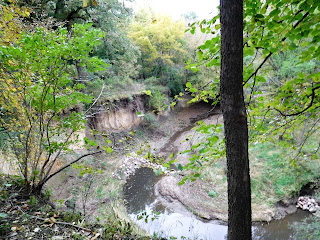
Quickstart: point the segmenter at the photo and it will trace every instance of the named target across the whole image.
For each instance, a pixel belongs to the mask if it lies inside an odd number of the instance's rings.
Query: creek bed
[[[173,211],[164,207],[154,194],[154,185],[160,180],[161,176],[156,176],[151,168],[139,168],[133,175],[128,178],[124,188],[124,194],[128,211],[132,220],[149,233],[168,238],[172,236],[182,240],[182,236],[187,239],[220,240],[224,240],[227,233],[227,228],[226,223],[215,220],[208,221],[201,219],[184,209],[176,209]],[[266,240],[282,240],[295,239],[293,231],[290,226],[301,223],[310,213],[299,210],[296,213],[288,215],[284,218],[280,220],[273,221],[267,224],[254,224],[253,228],[253,239]],[[137,220],[137,216],[141,216],[143,219]]]

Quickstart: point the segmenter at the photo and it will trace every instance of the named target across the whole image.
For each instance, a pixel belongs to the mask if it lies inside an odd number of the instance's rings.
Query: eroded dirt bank
[[[211,104],[200,103],[186,107],[181,107],[171,112],[169,116],[155,116],[157,119],[157,127],[151,130],[143,124],[143,118],[136,116],[138,111],[145,113],[145,107],[142,99],[137,99],[132,102],[106,112],[97,115],[95,119],[92,119],[89,125],[100,131],[110,132],[129,131],[133,128],[137,131],[143,131],[148,132],[143,140],[135,139],[136,146],[145,141],[150,146],[150,150],[152,154],[160,156],[166,159],[171,153],[175,153],[179,164],[186,164],[190,155],[177,153],[190,148],[192,144],[202,141],[203,135],[199,133],[193,128],[195,119],[204,121],[207,124],[222,124],[222,117],[219,109],[217,107],[213,112]],[[227,220],[227,195],[226,164],[224,159],[220,159],[214,163],[213,168],[205,168],[201,174],[203,176],[194,182],[188,182],[183,185],[177,185],[185,173],[176,170],[172,171],[162,178],[155,186],[156,193],[165,206],[173,209],[180,205],[197,215],[205,219],[219,219],[225,221]],[[96,193],[91,196],[87,203],[87,210],[91,215],[95,215],[99,214],[100,209],[108,203],[112,203],[115,198],[115,192],[120,191],[129,170],[130,174],[134,174],[134,168],[147,165],[142,156],[136,156],[126,157],[127,152],[118,153],[109,156],[99,157],[99,163],[104,171],[103,176],[98,176],[96,180],[98,183],[93,186]],[[297,210],[291,203],[285,203],[272,206],[261,200],[253,200],[253,221],[270,221],[274,219],[278,219]],[[66,188],[66,186],[76,185],[75,176],[71,174],[67,174],[64,178],[62,185]],[[63,190],[69,194],[60,194],[60,198],[69,199],[73,199],[72,190]],[[254,165],[250,167],[253,176],[258,171]],[[78,198],[75,202],[81,209],[81,199]],[[96,192],[101,192],[106,193],[102,196],[102,194]],[[104,186],[101,189],[101,182]]]

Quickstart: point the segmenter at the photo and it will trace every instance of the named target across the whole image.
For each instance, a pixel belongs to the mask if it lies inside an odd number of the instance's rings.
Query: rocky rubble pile
[[[298,199],[297,205],[296,206],[297,208],[301,208],[303,210],[308,211],[312,213],[314,213],[320,208],[317,203],[316,200],[308,196],[300,196]]]
[[[154,163],[150,162],[149,159],[143,157],[136,154],[132,154],[124,158],[123,163],[120,167],[117,172],[115,172],[112,174],[114,178],[116,178],[120,180],[134,174],[136,170],[137,169],[141,167],[148,167],[154,169],[160,169],[165,172],[165,168],[161,165]]]

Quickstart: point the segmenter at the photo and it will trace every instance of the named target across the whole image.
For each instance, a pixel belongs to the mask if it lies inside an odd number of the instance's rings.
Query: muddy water
[[[176,209],[176,211],[170,211],[160,204],[155,195],[153,188],[155,184],[162,176],[156,176],[151,168],[141,168],[136,171],[135,175],[131,176],[128,180],[124,188],[124,193],[129,213],[131,217],[140,226],[151,234],[155,233],[160,236],[168,238],[173,236],[179,239],[184,239],[180,237],[186,237],[187,239],[220,240],[225,239],[227,232],[227,227],[225,223],[217,221],[207,221],[198,218],[185,209]],[[309,215],[305,212],[301,211],[297,211],[296,213],[289,215],[282,219],[277,221],[273,221],[268,224],[261,224],[253,226],[253,239],[266,240],[282,240],[295,239],[292,230],[288,227],[297,224]],[[140,220],[136,220],[139,215],[144,217]],[[141,214],[146,212],[146,216]],[[160,213],[158,216],[156,213]]]

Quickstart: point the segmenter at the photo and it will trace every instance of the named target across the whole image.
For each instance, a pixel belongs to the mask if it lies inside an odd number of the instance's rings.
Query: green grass
[[[286,148],[282,148],[270,143],[260,143],[250,148],[251,164],[252,178],[251,182],[253,195],[258,199],[270,201],[269,202],[274,204],[274,200],[279,200],[289,198],[293,195],[299,192],[302,186],[314,180],[319,177],[319,173],[320,167],[318,162],[310,159],[308,160],[299,160],[296,164],[292,164],[293,153]]]

